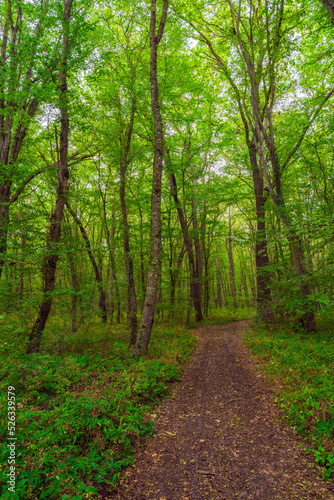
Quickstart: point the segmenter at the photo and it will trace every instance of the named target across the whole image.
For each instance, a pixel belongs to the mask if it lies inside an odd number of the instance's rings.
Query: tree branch
[[[333,89],[326,95],[323,101],[315,112],[313,116],[310,120],[308,124],[303,128],[302,132],[298,141],[292,150],[289,154],[286,160],[282,166],[281,169],[282,173],[287,166],[293,156],[299,148],[307,132],[310,127],[314,122],[318,116],[321,110],[325,104],[331,97],[334,93],[334,89]]]
[[[9,201],[9,205],[10,205],[16,202],[24,190],[24,189],[27,185],[27,184],[41,173],[48,170],[58,166],[58,162],[55,162],[45,167],[39,169],[25,179],[14,195],[13,195]],[[91,154],[89,155],[84,155],[76,160],[72,162],[69,163],[68,166],[72,166],[84,160],[92,157],[93,155]],[[71,158],[72,158],[80,154],[81,153],[77,152],[73,154],[72,153]]]
[[[165,25],[167,18],[168,6],[169,8],[168,0],[164,0],[162,17],[161,18],[158,30],[157,37],[157,45],[159,44],[162,38],[164,30]]]

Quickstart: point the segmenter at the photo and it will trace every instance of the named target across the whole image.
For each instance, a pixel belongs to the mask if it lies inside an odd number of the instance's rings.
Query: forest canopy
[[[178,487],[180,474],[195,470],[208,485],[223,477],[238,481],[236,495],[262,495],[259,484],[274,488],[282,483],[306,494],[316,491],[308,467],[291,446],[284,435],[274,437],[268,418],[279,413],[307,440],[304,451],[311,453],[326,479],[334,473],[333,305],[334,301],[334,0],[0,0],[0,412],[3,464],[0,470],[1,499],[85,499],[117,497],[121,474],[134,463],[134,452],[154,430],[155,406],[167,395],[172,382],[181,380],[181,374],[194,349],[189,393],[172,412],[178,424],[166,433],[180,446],[187,442],[190,460],[182,448],[180,464],[171,459],[178,481],[167,478],[170,489]],[[255,369],[265,370],[276,381],[277,397],[270,400]],[[129,483],[148,498],[147,481],[137,482],[130,470]],[[192,428],[184,419],[185,439],[179,437],[179,417],[199,418]],[[206,454],[208,445],[221,461],[215,470]],[[166,478],[170,469],[162,467],[161,456],[151,459]],[[208,470],[197,470],[201,449]],[[268,452],[271,457],[267,468],[261,458]],[[241,453],[235,453],[238,432]],[[245,345],[260,362],[250,359]]]
[[[147,351],[154,319],[175,318],[188,323],[193,313],[198,323],[215,308],[256,307],[258,320],[267,323],[293,320],[295,327],[311,333],[317,329],[317,311],[330,318],[333,301],[333,244],[334,146],[333,1],[219,1],[84,1],[79,0],[5,1],[1,3],[0,142],[0,271],[1,315],[15,315],[24,326],[23,340],[29,353],[38,352],[50,317],[61,316],[64,328],[74,331],[94,318],[111,325],[127,320],[130,349],[138,355]]]

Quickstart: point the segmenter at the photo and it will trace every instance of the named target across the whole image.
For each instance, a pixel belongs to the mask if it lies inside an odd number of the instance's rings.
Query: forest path
[[[322,481],[312,468],[312,456],[306,455],[298,444],[300,439],[292,429],[287,429],[278,419],[280,411],[274,404],[274,393],[270,386],[256,370],[256,365],[241,341],[243,332],[249,322],[241,321],[228,324],[197,328],[199,341],[190,363],[185,370],[182,381],[175,384],[173,396],[158,409],[156,421],[156,436],[149,441],[147,449],[140,448],[136,455],[135,466],[127,469],[123,483],[109,498],[132,500],[200,500],[259,499],[263,500],[314,499],[334,499],[333,485]]]

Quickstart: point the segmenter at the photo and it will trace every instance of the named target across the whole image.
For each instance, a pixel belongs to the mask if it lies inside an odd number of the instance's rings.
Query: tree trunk
[[[67,254],[70,266],[71,283],[72,289],[72,300],[71,317],[72,331],[74,334],[77,330],[77,323],[76,319],[77,313],[77,295],[79,290],[78,288],[78,284],[77,275],[73,258],[71,252],[68,252]]]
[[[151,96],[151,104],[154,123],[154,133],[155,139],[154,152],[153,176],[151,206],[151,246],[150,259],[147,279],[146,294],[144,303],[141,323],[135,347],[135,354],[140,355],[146,353],[149,342],[154,319],[161,263],[161,250],[162,246],[161,237],[161,192],[163,161],[163,126],[160,108],[159,97],[157,71],[157,64],[158,46],[162,38],[167,17],[168,5],[168,0],[164,0],[163,7],[163,11],[158,30],[158,34],[156,36],[156,0],[151,0],[150,41],[150,74]]]
[[[69,48],[69,24],[71,13],[71,6],[72,2],[69,0],[64,0],[64,8],[62,24],[62,52],[59,75],[59,88],[60,92],[59,105],[61,116],[60,147],[58,163],[58,182],[57,199],[54,211],[52,215],[47,243],[47,253],[43,260],[43,299],[40,307],[38,316],[30,334],[29,342],[27,352],[29,354],[39,351],[42,334],[51,309],[52,301],[52,293],[55,287],[55,279],[58,257],[57,248],[59,244],[61,235],[61,228],[68,186],[69,171],[68,170],[68,146],[69,124],[67,96],[67,63]],[[57,130],[56,132],[56,142],[57,140]]]
[[[220,259],[218,254],[217,258],[216,269],[217,288],[217,295],[218,307],[221,308],[222,308],[221,290],[220,275]]]
[[[111,323],[112,325],[114,310],[114,303],[113,299],[115,290],[117,306],[117,323],[120,323],[121,310],[120,295],[117,277],[115,259],[114,253],[115,239],[115,213],[112,209],[112,224],[111,231],[109,231],[107,220],[106,203],[106,198],[102,196],[103,207],[105,227],[105,232],[107,244],[109,255],[109,266],[107,272],[109,278],[111,273],[111,282],[109,288],[109,295],[110,309]]]
[[[230,287],[232,300],[234,309],[237,307],[236,296],[235,272],[233,253],[232,240],[232,227],[230,213],[229,214],[229,231],[228,238],[226,238],[225,243],[228,255],[229,263],[229,271]]]
[[[89,239],[85,229],[80,220],[70,206],[68,201],[66,201],[66,206],[69,212],[79,228],[83,237],[88,255],[93,267],[98,288],[99,293],[98,306],[101,312],[103,322],[107,322],[106,295],[103,286],[102,274],[101,270],[97,264],[91,249],[91,247]]]
[[[110,257],[112,272],[113,284],[114,282],[116,296],[117,306],[117,315],[116,319],[118,324],[120,324],[121,316],[121,304],[120,295],[117,276],[114,252],[115,238],[115,214],[113,210],[112,214],[113,226],[112,224],[110,239],[109,253]]]
[[[136,344],[137,334],[137,302],[134,277],[134,270],[133,261],[130,249],[130,236],[126,204],[125,193],[125,185],[126,173],[129,162],[127,158],[129,153],[133,129],[136,104],[135,95],[133,95],[132,102],[131,115],[126,140],[124,146],[124,152],[122,147],[120,162],[120,197],[123,225],[123,243],[128,285],[128,322],[130,329],[130,346]]]
[[[256,210],[257,224],[255,250],[257,293],[257,313],[260,320],[268,323],[273,322],[273,314],[271,308],[270,276],[268,270],[269,261],[267,247],[265,215],[265,204],[266,198],[264,194],[264,185],[263,178],[258,167],[256,152],[256,148],[254,142],[248,142],[248,147],[251,166],[256,203]]]
[[[203,212],[204,212],[201,225],[201,230],[202,244],[204,267],[204,286],[203,309],[203,313],[206,318],[208,316],[209,302],[210,298],[209,285],[209,264],[210,242],[209,232],[208,235],[208,244],[206,244],[206,237],[207,227],[206,223],[207,213],[207,200],[204,200],[204,206]]]
[[[170,317],[172,318],[174,317],[175,309],[175,294],[177,281],[180,270],[185,252],[185,247],[183,247],[179,255],[177,262],[176,268],[177,269],[173,270],[173,263],[172,254],[169,263],[169,269],[171,281],[170,302]]]
[[[114,299],[113,286],[113,281],[111,273],[111,265],[110,252],[109,255],[109,259],[107,269],[107,288],[108,286],[107,303],[110,320],[111,325],[113,324],[114,306],[114,302],[113,297]]]
[[[140,280],[141,284],[142,296],[145,297],[145,270],[144,261],[143,240],[143,217],[141,208],[139,204],[138,205],[140,217]]]
[[[7,250],[7,239],[9,220],[9,204],[10,190],[10,186],[0,186],[0,279],[5,262],[5,258]]]
[[[192,190],[193,194],[192,201],[192,211],[193,233],[192,238],[194,242],[195,254],[196,262],[195,273],[197,285],[197,291],[201,305],[202,307],[202,291],[203,287],[202,282],[203,267],[202,254],[199,235],[199,228],[197,216],[196,186],[195,172],[190,153],[190,139],[191,133],[189,133],[189,141],[186,141],[185,146],[188,152],[188,156],[192,178]]]
[[[266,135],[266,142],[268,146],[270,159],[273,171],[273,180],[275,191],[271,184],[266,166],[263,162],[262,168],[271,198],[279,216],[287,232],[287,238],[296,269],[301,283],[300,287],[300,291],[304,301],[304,312],[296,323],[308,332],[312,332],[316,331],[315,316],[312,302],[309,298],[311,292],[308,279],[308,275],[305,263],[305,257],[301,239],[293,227],[291,219],[286,207],[283,192],[281,179],[282,171],[280,166],[275,144],[271,115],[267,114],[269,129],[269,137]],[[264,130],[262,134],[267,134]]]
[[[331,22],[334,26],[334,0],[320,0],[320,1],[327,10],[329,14],[331,19]]]
[[[47,19],[48,2],[41,1],[40,6],[40,16],[35,25],[34,32],[29,34],[31,40],[30,45],[25,48],[31,51],[32,56],[23,61],[17,55],[20,50],[20,44],[22,44],[22,29],[31,29],[31,22],[22,23],[22,3],[6,2],[2,3],[2,14],[0,66],[0,163],[4,168],[1,176],[0,187],[0,279],[5,261],[9,219],[9,207],[17,198],[11,200],[11,191],[16,162],[21,150],[32,119],[36,113],[39,104],[36,100],[36,85],[45,90],[45,82],[50,79],[50,72],[44,68],[45,77],[32,85],[32,76],[34,69],[36,72],[36,62],[40,63],[40,59],[34,56],[39,52],[43,31],[42,26]]]
[[[169,175],[170,180],[171,192],[173,198],[177,209],[185,247],[187,252],[189,265],[190,283],[190,292],[191,300],[193,303],[196,314],[196,321],[201,322],[203,318],[201,306],[201,299],[200,295],[199,282],[196,275],[195,260],[192,245],[189,234],[188,228],[183,210],[177,194],[177,187],[175,175],[171,172]]]
[[[24,255],[26,239],[24,229],[20,229],[21,238],[21,255],[19,259],[19,291],[18,289],[19,295],[18,293],[19,299],[19,304],[23,301],[24,283]],[[18,219],[20,222],[20,217],[18,214]]]
[[[248,308],[250,304],[249,301],[249,294],[247,284],[247,280],[246,278],[247,274],[247,270],[243,257],[242,253],[241,252],[240,260],[240,264],[241,284],[244,291],[245,302],[245,306]]]
[[[202,304],[202,292],[203,286],[202,282],[203,274],[203,265],[202,254],[199,235],[199,228],[198,224],[197,215],[196,199],[194,197],[192,200],[192,207],[193,229],[193,237],[195,250],[196,262],[196,277],[198,293],[200,303]]]

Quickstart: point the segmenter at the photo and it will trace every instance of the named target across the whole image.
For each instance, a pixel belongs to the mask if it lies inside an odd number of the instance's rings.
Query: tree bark
[[[54,211],[52,215],[47,243],[47,253],[44,258],[43,263],[43,299],[40,307],[38,316],[30,334],[29,342],[27,352],[29,354],[39,351],[42,334],[51,309],[52,301],[52,293],[55,287],[55,277],[58,258],[58,248],[60,241],[63,216],[66,197],[68,190],[68,180],[69,176],[68,165],[68,146],[69,124],[67,93],[67,65],[70,42],[69,39],[69,25],[71,14],[71,0],[64,0],[64,7],[62,23],[62,52],[59,75],[59,87],[60,93],[59,102],[59,106],[61,114],[61,123],[59,157],[58,164],[58,182],[57,199]],[[55,129],[57,139],[57,132]]]
[[[85,243],[86,249],[94,271],[99,293],[98,306],[101,312],[103,322],[107,322],[106,294],[103,288],[103,284],[102,273],[96,261],[92,252],[90,242],[86,231],[80,220],[70,206],[68,201],[66,201],[66,205],[67,209],[78,226],[80,230]]]
[[[120,173],[120,197],[123,225],[123,241],[124,255],[126,267],[128,287],[128,321],[130,329],[130,346],[136,344],[137,334],[137,302],[135,286],[133,260],[130,249],[130,236],[125,194],[125,187],[126,173],[129,162],[128,158],[133,130],[136,101],[135,96],[133,94],[130,120],[126,140],[124,145],[121,144]]]
[[[154,123],[154,153],[153,176],[151,204],[151,246],[150,259],[147,279],[146,294],[144,303],[141,323],[134,351],[137,356],[146,353],[149,342],[154,319],[161,263],[161,250],[162,246],[161,237],[161,192],[163,161],[163,148],[164,144],[163,131],[163,126],[160,108],[157,72],[157,64],[158,46],[162,38],[167,17],[168,5],[168,0],[163,0],[163,11],[160,22],[157,35],[156,34],[156,6],[157,0],[151,0],[150,41],[150,75],[151,97],[151,104]]]
[[[298,275],[301,283],[300,287],[300,291],[304,301],[304,312],[298,320],[297,324],[307,331],[312,332],[316,331],[315,314],[313,309],[313,305],[309,299],[311,293],[305,261],[304,251],[301,238],[296,232],[292,225],[292,221],[285,204],[281,178],[282,174],[282,170],[280,166],[275,144],[271,114],[268,110],[267,117],[269,128],[269,135],[264,129],[260,132],[265,136],[265,140],[268,147],[270,159],[273,171],[273,185],[271,184],[266,166],[263,162],[262,168],[266,182],[272,201],[283,224],[287,231],[287,238],[296,269]]]
[[[107,288],[108,291],[107,296],[107,304],[109,315],[111,325],[113,324],[114,308],[114,302],[113,297],[114,299],[113,285],[113,281],[111,273],[111,265],[110,252],[109,255],[109,259],[107,269]]]
[[[42,31],[42,22],[46,16],[48,5],[48,1],[41,1],[40,18],[37,23],[30,47],[32,57],[26,66],[19,56],[21,48],[21,31],[23,26],[22,19],[22,3],[18,1],[15,21],[12,11],[13,5],[8,1],[3,4],[3,20],[0,59],[0,163],[4,168],[0,183],[0,279],[5,261],[5,257],[7,249],[7,242],[9,219],[9,208],[11,200],[11,191],[15,164],[19,155],[32,119],[36,112],[39,104],[35,97],[35,92],[31,92],[32,75],[35,63],[35,56]],[[46,78],[50,79],[49,72],[45,70]],[[43,87],[45,80],[39,84]]]
[[[140,215],[140,280],[141,284],[142,296],[145,297],[145,270],[144,260],[143,239],[143,217],[141,208],[138,202],[139,213]]]
[[[72,291],[72,298],[71,319],[72,331],[74,334],[77,330],[77,323],[76,319],[77,315],[77,296],[79,288],[78,289],[78,284],[77,275],[73,258],[73,257],[70,251],[67,254],[70,266],[70,271]]]
[[[175,294],[177,281],[180,270],[183,260],[184,255],[186,250],[183,246],[182,249],[178,257],[176,267],[177,268],[173,269],[173,260],[172,251],[171,249],[171,254],[169,262],[169,269],[171,281],[170,300],[170,317],[174,319],[175,309]]]
[[[266,198],[264,192],[264,182],[258,166],[257,159],[256,147],[254,142],[248,140],[248,149],[252,173],[255,196],[256,204],[256,213],[257,223],[255,249],[256,272],[257,292],[257,314],[260,321],[269,322],[273,322],[273,314],[271,308],[270,276],[268,270],[269,261],[267,247],[266,227],[265,216],[265,204]]]
[[[250,304],[249,297],[249,293],[247,285],[247,268],[243,258],[243,254],[241,252],[240,261],[240,266],[241,284],[244,291],[245,301],[246,308],[247,307],[248,308]]]
[[[229,271],[230,287],[232,300],[233,304],[233,308],[236,309],[237,306],[236,297],[235,271],[233,254],[232,239],[232,227],[230,213],[229,214],[229,233],[227,238],[225,239],[225,243],[228,255],[229,263]]]
[[[186,141],[185,146],[187,150],[191,173],[192,175],[192,190],[193,194],[192,199],[192,215],[193,231],[192,238],[194,242],[195,254],[196,262],[195,273],[197,284],[197,288],[200,302],[202,307],[202,294],[203,286],[202,282],[203,268],[203,263],[201,247],[199,235],[199,226],[197,216],[196,184],[195,172],[192,160],[190,153],[190,141],[191,133],[189,133],[189,141]]]
[[[320,0],[320,1],[327,10],[330,15],[331,21],[331,22],[334,26],[334,0]]]
[[[110,239],[109,252],[111,265],[113,282],[115,287],[117,306],[117,315],[116,319],[118,324],[120,324],[121,316],[121,304],[119,288],[116,270],[116,266],[114,253],[115,239],[115,213],[116,212],[112,211],[112,226],[110,235]],[[109,242],[109,236],[108,239]]]
[[[204,267],[204,286],[203,309],[203,314],[206,318],[208,315],[209,303],[210,299],[209,278],[209,257],[211,244],[210,246],[210,234],[208,231],[207,245],[206,242],[206,238],[207,226],[206,222],[207,214],[207,200],[204,200],[204,208],[203,212],[204,212],[202,221],[201,226],[201,232],[202,244]]]
[[[178,214],[183,237],[184,244],[187,252],[189,265],[190,283],[190,296],[195,310],[196,316],[196,321],[201,322],[203,318],[201,306],[201,300],[199,286],[199,282],[197,278],[195,264],[195,259],[192,245],[183,209],[180,202],[178,198],[177,189],[177,185],[175,176],[172,172],[169,175],[170,180],[171,192],[173,198],[177,209]]]
[[[218,307],[221,308],[222,308],[221,288],[220,277],[220,260],[219,255],[217,255],[216,270],[217,289],[217,297]]]

